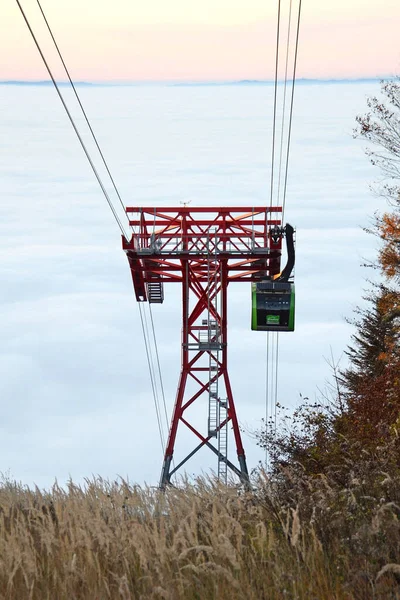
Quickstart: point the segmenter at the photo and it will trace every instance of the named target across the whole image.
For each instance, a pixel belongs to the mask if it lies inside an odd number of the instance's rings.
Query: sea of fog
[[[158,484],[162,457],[138,310],[119,231],[53,87],[2,85],[0,89],[0,283],[0,429],[0,471],[25,483],[43,486],[98,474],[112,478],[119,475],[139,483]],[[295,333],[280,334],[278,402],[293,409],[301,396],[313,399],[321,395],[330,372],[327,362],[331,355],[338,361],[349,343],[352,327],[344,321],[361,301],[370,272],[359,265],[374,256],[377,242],[363,231],[376,209],[385,209],[384,200],[372,194],[369,187],[379,176],[363,153],[363,144],[352,136],[356,115],[366,111],[366,97],[379,92],[378,82],[320,83],[298,85],[296,92],[285,218],[297,228],[297,261],[296,268],[297,324]],[[191,201],[191,205],[261,205],[269,203],[273,87],[264,85],[184,86],[81,86],[79,92],[125,204],[142,206],[173,205]],[[250,291],[247,284],[235,285],[229,291],[229,355],[231,380],[250,469],[265,457],[253,437],[265,414],[266,334],[250,331]],[[164,304],[153,308],[168,410],[173,406],[180,365],[180,286],[166,286]],[[216,469],[216,457],[207,449],[186,465],[189,474]],[[62,89],[94,158],[96,152],[68,89]],[[192,435],[178,434],[177,459],[197,444]],[[206,427],[206,406],[197,413],[197,425]],[[96,156],[96,166],[106,182],[105,172]],[[232,443],[229,458],[236,460]]]

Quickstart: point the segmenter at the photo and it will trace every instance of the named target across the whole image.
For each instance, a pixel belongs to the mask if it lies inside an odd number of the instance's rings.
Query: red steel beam
[[[171,468],[180,423],[186,425],[202,442],[198,448],[205,446],[211,448],[219,456],[219,451],[212,445],[210,433],[202,434],[187,418],[185,411],[196,402],[204,401],[204,396],[209,394],[212,383],[218,381],[226,394],[227,412],[226,421],[231,422],[239,465],[239,469],[226,458],[226,462],[240,477],[244,484],[248,483],[248,474],[245,455],[228,370],[228,286],[230,282],[252,282],[279,272],[281,253],[280,215],[283,207],[127,207],[126,213],[139,213],[139,218],[130,220],[130,224],[136,228],[131,240],[122,240],[131,270],[137,301],[147,301],[146,283],[155,282],[174,282],[182,284],[182,353],[181,370],[165,454],[160,484],[162,488],[169,483],[171,475],[195,453],[196,449],[188,454],[175,469]],[[205,366],[214,350],[202,348],[200,334],[209,328],[203,324],[204,317],[214,319],[219,326],[220,351],[213,358],[216,370],[212,378],[209,367]],[[198,386],[194,391],[186,385],[190,379],[192,388]],[[209,377],[207,381],[202,380],[208,371]]]

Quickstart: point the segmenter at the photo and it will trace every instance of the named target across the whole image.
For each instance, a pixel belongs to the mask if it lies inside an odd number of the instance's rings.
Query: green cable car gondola
[[[252,283],[252,330],[261,331],[294,331],[295,311],[295,291],[294,286],[291,282],[271,281],[262,281],[264,282]]]
[[[252,320],[251,329],[257,331],[294,331],[295,319],[295,290],[293,282],[289,281],[293,268],[295,260],[294,241],[294,229],[288,223],[285,228],[288,261],[283,271],[275,278],[252,283]]]

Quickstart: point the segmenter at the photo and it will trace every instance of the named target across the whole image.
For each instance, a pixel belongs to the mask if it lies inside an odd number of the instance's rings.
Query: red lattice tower
[[[179,283],[182,288],[182,365],[160,482],[162,488],[169,483],[171,478],[200,448],[207,447],[218,456],[218,477],[226,481],[229,467],[245,485],[248,481],[248,471],[228,371],[228,311],[227,292],[229,283],[250,282],[271,277],[280,272],[281,244],[281,207],[226,207],[220,208],[183,206],[170,208],[160,207],[145,208],[127,207],[126,212],[135,231],[130,241],[123,238],[123,248],[126,252],[131,270],[137,302],[162,303],[164,295],[163,283]],[[178,430],[184,425],[197,439],[197,445],[172,469],[172,462]],[[204,419],[205,432],[199,431],[187,416],[188,410],[195,403],[208,406],[208,420]],[[238,460],[238,467],[228,459],[228,427],[229,423],[233,430]],[[139,215],[134,219],[132,212]]]

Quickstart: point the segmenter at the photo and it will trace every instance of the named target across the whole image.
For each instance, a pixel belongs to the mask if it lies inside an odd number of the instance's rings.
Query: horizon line
[[[245,86],[258,85],[274,85],[276,81],[269,79],[249,79],[227,80],[157,80],[152,80],[81,80],[73,81],[74,85],[83,86],[138,86],[153,85],[177,87],[202,86],[218,86],[241,85]],[[331,83],[352,83],[373,82],[390,79],[394,76],[383,76],[372,76],[345,78],[300,78],[296,79],[296,84]],[[54,85],[51,79],[38,80],[20,79],[5,79],[0,81],[0,85],[12,85],[43,86]],[[67,86],[71,84],[68,80],[61,80],[56,82],[59,86]],[[285,84],[284,80],[278,80],[278,84]]]

